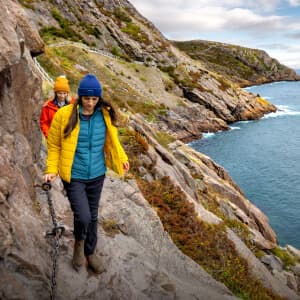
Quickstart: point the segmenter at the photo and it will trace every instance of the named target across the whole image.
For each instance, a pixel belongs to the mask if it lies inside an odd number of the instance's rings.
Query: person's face
[[[65,101],[68,95],[68,92],[61,91],[57,91],[59,92],[56,92],[57,99],[60,103],[61,102]]]
[[[99,100],[99,97],[91,96],[82,96],[82,104],[83,110],[89,112],[93,112]]]

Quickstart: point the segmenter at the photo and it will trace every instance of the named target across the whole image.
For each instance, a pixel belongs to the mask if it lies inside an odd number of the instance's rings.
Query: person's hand
[[[128,160],[127,162],[123,163],[123,170],[127,173],[129,171],[130,167]]]
[[[43,182],[51,182],[55,180],[57,176],[56,174],[50,173],[49,174],[45,174],[43,177]]]

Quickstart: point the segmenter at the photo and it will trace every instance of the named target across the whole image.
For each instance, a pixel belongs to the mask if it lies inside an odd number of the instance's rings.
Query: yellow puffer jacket
[[[80,118],[74,129],[68,137],[64,139],[64,130],[69,120],[73,108],[73,104],[61,108],[55,115],[51,125],[47,141],[48,153],[46,173],[58,174],[64,181],[70,182],[71,178],[71,171],[76,149],[80,127]],[[120,175],[124,175],[123,163],[127,162],[128,158],[118,138],[118,132],[116,127],[112,124],[109,112],[105,109],[102,110],[107,129],[106,138],[104,147],[106,166]]]

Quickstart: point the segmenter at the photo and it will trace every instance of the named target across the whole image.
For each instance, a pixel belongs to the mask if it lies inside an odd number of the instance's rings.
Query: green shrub
[[[119,8],[118,8],[114,10],[114,16],[118,19],[124,22],[132,22],[132,20],[125,11]]]
[[[138,34],[140,33],[140,27],[137,25],[131,22],[127,22],[127,26],[124,28],[122,28],[122,32],[124,32],[130,35],[135,38],[138,38]]]
[[[113,46],[111,49],[111,53],[116,56],[119,57],[123,56],[122,55],[122,53],[119,47]]]
[[[87,44],[87,43],[82,36],[71,28],[71,23],[66,19],[61,16],[59,11],[57,9],[53,9],[52,8],[51,13],[53,17],[59,24],[61,28],[61,29],[56,28],[52,26],[48,27],[49,26],[43,27],[40,31],[40,33],[42,37],[49,36],[55,36],[60,37],[71,40],[77,42],[78,42],[82,41]]]
[[[92,26],[88,25],[85,27],[85,31],[89,34],[95,36],[98,40],[102,34],[99,29],[96,26]]]
[[[169,144],[175,141],[176,139],[172,136],[168,134],[167,133],[162,131],[158,131],[156,135],[155,136],[156,139],[159,143],[160,144],[167,149],[169,148],[168,145]]]
[[[120,141],[121,141],[129,158],[130,166],[130,173],[134,175],[134,176],[138,176],[139,172],[139,167],[143,165],[139,157],[139,154],[145,153],[148,151],[149,147],[148,141],[140,134],[133,130],[126,128],[121,129],[123,130],[119,130]]]
[[[18,0],[18,2],[24,6],[24,7],[29,9],[34,10],[34,6],[31,4],[35,1],[31,0]]]
[[[288,251],[281,248],[277,247],[272,249],[271,250],[272,254],[280,258],[284,265],[284,268],[288,269],[290,266],[294,266],[296,264],[297,260],[287,252]]]
[[[143,42],[148,44],[149,42],[148,36],[144,33],[143,33],[138,25],[131,22],[126,22],[126,27],[122,28],[121,31],[126,33],[130,36],[135,40],[140,41],[138,42]]]

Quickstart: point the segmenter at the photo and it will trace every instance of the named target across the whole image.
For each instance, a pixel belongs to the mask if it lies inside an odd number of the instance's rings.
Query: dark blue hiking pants
[[[85,240],[84,247],[84,252],[86,256],[93,254],[97,244],[97,229],[98,213],[99,203],[105,177],[104,175],[92,180],[73,180],[69,183],[63,181],[71,207],[74,217],[74,235],[76,240]]]

